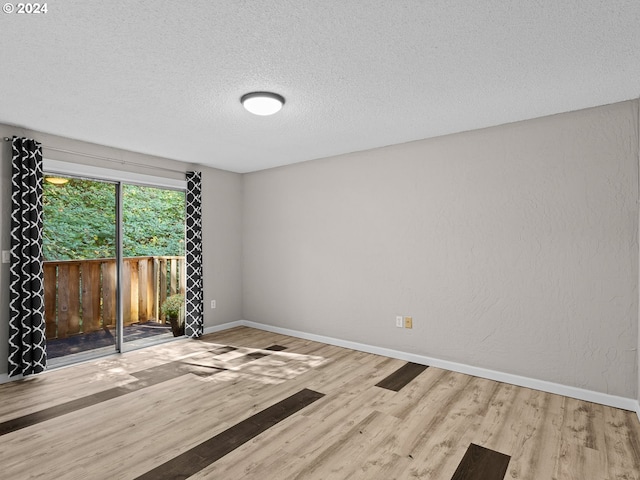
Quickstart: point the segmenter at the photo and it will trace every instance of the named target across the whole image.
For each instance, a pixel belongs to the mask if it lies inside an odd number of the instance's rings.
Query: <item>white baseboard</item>
[[[449,370],[470,375],[561,395],[636,412],[640,422],[640,402],[637,400],[545,381],[444,360],[350,341],[279,327],[243,320],[239,320],[204,328],[204,334],[213,333],[240,326],[244,326],[328,344],[430,366]],[[0,374],[0,384],[16,380],[22,377],[10,377],[6,374]]]
[[[636,411],[640,420],[640,406],[637,400],[541,380],[487,369],[430,357],[333,338],[259,323],[251,321],[242,320],[238,322],[232,322],[233,326],[242,325],[258,329],[338,346],[435,367],[470,375],[520,386],[600,404],[631,411]]]
[[[9,377],[8,374],[0,374],[0,384],[11,382],[18,380],[24,379],[23,375],[18,375],[13,377]]]
[[[220,331],[240,326],[246,326],[246,322],[242,320],[237,320],[239,321],[235,321],[222,324],[208,327],[204,328],[204,334],[214,333]]]

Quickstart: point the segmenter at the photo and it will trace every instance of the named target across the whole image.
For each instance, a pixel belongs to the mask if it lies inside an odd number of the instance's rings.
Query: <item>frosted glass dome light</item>
[[[246,110],[256,115],[265,116],[274,114],[281,110],[285,102],[284,98],[280,95],[269,92],[254,92],[243,95],[241,98],[241,102]]]

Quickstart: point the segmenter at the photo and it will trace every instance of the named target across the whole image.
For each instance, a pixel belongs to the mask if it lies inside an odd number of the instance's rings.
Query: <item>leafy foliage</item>
[[[44,222],[43,243],[45,260],[108,258],[115,257],[116,235],[116,184],[72,178],[65,185],[57,186],[44,182]],[[136,185],[123,185],[123,256],[184,255],[184,222],[185,200],[184,192]]]
[[[180,294],[175,294],[168,297],[163,303],[161,307],[161,312],[168,317],[178,318],[182,308],[184,308],[185,300],[184,295]]]
[[[185,233],[185,193],[179,191],[132,185],[125,185],[123,197],[123,256],[180,255],[185,255],[184,239]]]

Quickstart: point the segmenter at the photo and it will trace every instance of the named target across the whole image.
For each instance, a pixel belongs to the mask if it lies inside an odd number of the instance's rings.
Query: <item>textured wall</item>
[[[241,216],[242,212],[242,175],[204,167],[196,166],[192,168],[203,172],[203,243],[205,318],[205,327],[242,319],[242,268]],[[191,169],[188,164],[105,147],[0,124],[0,137],[17,135],[31,137],[48,146],[158,167],[164,167],[182,171]],[[10,249],[10,180],[11,172],[9,143],[3,141],[0,147],[2,193],[0,197],[0,210],[2,217],[0,232],[1,250]],[[176,174],[155,169],[126,166],[66,153],[54,152],[45,149],[44,153],[48,158],[161,176],[166,175],[175,178],[184,178],[180,173]],[[3,320],[0,329],[0,359],[7,359],[9,300],[8,286],[9,264],[1,264],[0,269],[0,307]],[[0,375],[7,372],[6,361],[0,361]],[[213,310],[209,308],[211,299],[217,299],[217,308]]]
[[[210,168],[202,167],[203,175],[202,199],[203,205],[203,241],[204,305],[205,327],[236,321],[242,318],[242,202],[243,186],[242,175]],[[216,299],[216,310],[210,309],[211,299]]]
[[[243,313],[248,320],[414,353],[636,399],[638,328],[638,190],[636,102],[634,101],[273,169],[245,175]],[[414,330],[397,329],[394,315],[413,315]]]

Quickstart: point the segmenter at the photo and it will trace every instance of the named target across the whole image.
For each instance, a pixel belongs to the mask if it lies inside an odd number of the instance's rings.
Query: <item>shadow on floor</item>
[[[48,359],[57,358],[72,354],[98,349],[115,345],[115,329],[110,329],[105,327],[103,330],[84,334],[79,334],[63,339],[57,339],[47,340],[47,355]],[[128,342],[161,335],[171,334],[171,328],[169,324],[165,324],[154,322],[145,322],[131,325],[124,327],[124,341]]]

